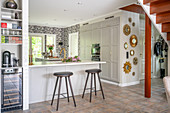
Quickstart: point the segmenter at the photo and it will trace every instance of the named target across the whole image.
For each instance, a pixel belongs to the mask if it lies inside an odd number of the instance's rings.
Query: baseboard
[[[140,81],[137,81],[128,83],[119,84],[120,87],[124,87],[134,85],[140,84]]]
[[[101,81],[106,83],[115,85],[119,85],[119,83],[115,82],[102,79],[101,80]]]

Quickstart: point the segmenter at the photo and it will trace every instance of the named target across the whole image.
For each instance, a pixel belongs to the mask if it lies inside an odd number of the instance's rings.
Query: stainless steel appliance
[[[4,51],[3,53],[3,57],[2,60],[3,58],[2,63],[2,67],[18,67],[19,65],[19,60],[20,59],[16,58],[15,53],[11,53],[8,51]]]
[[[100,44],[92,44],[91,53],[92,57],[91,58],[92,61],[100,61]]]
[[[1,71],[1,82],[2,80],[1,85],[2,83],[1,87],[2,91],[1,89],[1,112],[4,112],[12,110],[21,109],[22,109],[22,97],[23,99],[22,94],[23,94],[22,85],[23,80],[22,77],[22,68],[2,68]]]
[[[8,51],[4,51],[2,57],[3,61],[2,59],[2,67],[10,67],[11,61],[11,53]]]

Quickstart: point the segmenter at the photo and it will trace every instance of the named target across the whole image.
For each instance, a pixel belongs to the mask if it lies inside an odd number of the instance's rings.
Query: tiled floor
[[[89,94],[86,94],[84,99],[81,98],[81,94],[80,96],[76,96],[76,99],[77,107],[75,108],[72,101],[68,104],[67,99],[61,99],[60,103],[59,110],[60,111],[56,112],[56,99],[53,106],[50,105],[50,101],[46,102],[39,103],[33,104],[30,105],[30,110],[28,111],[20,111],[8,112],[11,113],[59,113],[108,113],[170,113],[170,112],[168,112],[168,106],[166,98],[165,91],[163,87],[162,79],[153,79],[152,82],[152,98],[148,99],[143,97],[144,93],[144,85],[142,81],[140,85],[138,85],[127,87],[122,88],[114,85],[103,83],[104,90],[106,99],[104,100],[103,100],[100,92],[97,92],[97,96],[96,97],[93,93],[92,103],[89,102]],[[72,100],[72,98],[69,99]]]

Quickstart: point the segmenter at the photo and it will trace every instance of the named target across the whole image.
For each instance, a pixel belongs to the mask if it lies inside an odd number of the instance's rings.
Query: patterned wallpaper
[[[63,28],[51,27],[45,26],[29,25],[29,33],[34,33],[49,34],[55,34],[56,36],[56,51],[59,55],[60,50],[62,49],[60,48],[65,48],[66,50],[66,55],[68,56],[69,40],[69,34],[72,33],[79,32],[80,30],[80,25],[78,24],[79,25],[70,26],[72,27]],[[58,42],[59,44],[59,42],[63,42],[63,46],[59,46]],[[65,56],[64,55],[64,53],[62,53],[61,57]],[[79,40],[79,44],[80,46],[80,42]]]
[[[69,34],[77,32],[81,33],[80,32],[80,26],[78,23],[77,25],[66,28],[64,28],[64,33],[65,37],[64,35],[65,39],[65,44],[66,46],[65,47],[67,51],[67,57],[68,55],[69,41]],[[80,55],[80,48],[79,50],[80,46],[80,36],[79,34],[79,37],[78,48],[79,46],[78,51],[79,53],[78,54]]]

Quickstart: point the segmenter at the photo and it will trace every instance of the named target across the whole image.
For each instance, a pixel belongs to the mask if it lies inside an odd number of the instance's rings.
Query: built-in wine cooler
[[[22,68],[11,68],[5,69],[5,68],[1,70],[2,89],[1,94],[2,92],[1,97],[2,95],[1,100],[1,110],[2,112],[7,111],[19,109],[22,109],[22,80],[23,82],[22,77],[23,79],[22,74],[23,76],[22,72]]]

